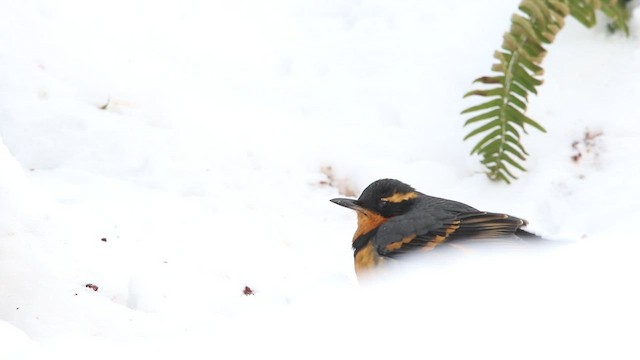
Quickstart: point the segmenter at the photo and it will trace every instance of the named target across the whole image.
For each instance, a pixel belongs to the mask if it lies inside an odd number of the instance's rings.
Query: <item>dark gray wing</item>
[[[445,242],[464,239],[497,238],[512,236],[518,231],[524,232],[519,228],[527,224],[524,220],[504,214],[481,212],[470,206],[449,200],[425,196],[416,205],[414,210],[406,214],[391,219],[382,224],[371,241],[378,253],[384,256],[393,256],[418,249],[430,250]]]
[[[433,248],[445,241],[450,234],[456,231],[459,227],[460,222],[454,216],[439,216],[437,215],[422,216],[419,218],[412,218],[412,216],[404,215],[393,218],[385,222],[378,228],[377,232],[371,241],[374,247],[380,255],[387,256],[392,256],[412,250],[420,248]]]

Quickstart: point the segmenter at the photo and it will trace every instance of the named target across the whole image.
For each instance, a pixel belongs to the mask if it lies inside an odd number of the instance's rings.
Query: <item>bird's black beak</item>
[[[342,198],[335,198],[330,200],[332,202],[341,206],[354,210],[358,211],[358,210],[362,209],[362,207],[359,201],[354,199]]]

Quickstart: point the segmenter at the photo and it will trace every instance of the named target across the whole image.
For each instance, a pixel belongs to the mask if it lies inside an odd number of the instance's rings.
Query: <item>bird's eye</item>
[[[381,208],[385,208],[389,203],[389,201],[384,199],[381,199],[379,202],[379,207]]]

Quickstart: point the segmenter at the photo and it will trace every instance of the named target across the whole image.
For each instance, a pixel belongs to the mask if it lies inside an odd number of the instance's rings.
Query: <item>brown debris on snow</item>
[[[245,286],[243,290],[243,294],[246,296],[253,295],[255,295],[254,291],[248,286]]]
[[[326,180],[322,180],[318,183],[322,186],[327,186],[332,187],[337,189],[340,195],[350,197],[355,197],[355,192],[352,186],[349,181],[345,178],[337,178],[335,174],[334,169],[330,166],[322,166],[320,170],[326,177]]]

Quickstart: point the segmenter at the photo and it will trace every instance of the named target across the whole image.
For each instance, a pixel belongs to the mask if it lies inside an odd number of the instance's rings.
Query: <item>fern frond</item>
[[[500,179],[508,182],[516,178],[511,169],[526,171],[519,161],[525,161],[527,153],[519,141],[521,131],[526,133],[526,127],[531,126],[544,132],[544,128],[532,119],[524,115],[527,108],[528,95],[537,93],[536,87],[542,84],[540,77],[543,71],[540,65],[546,54],[543,44],[552,41],[556,34],[562,27],[563,22],[557,20],[565,17],[567,13],[560,13],[557,8],[548,6],[545,0],[523,0],[520,5],[521,14],[512,15],[511,28],[503,37],[502,49],[493,55],[497,62],[491,68],[500,75],[482,77],[474,81],[487,85],[499,85],[493,88],[469,91],[465,96],[475,95],[490,98],[487,102],[467,108],[463,113],[479,113],[466,121],[465,126],[477,123],[482,123],[465,136],[465,140],[478,135],[482,136],[479,142],[472,148],[471,153],[480,155],[489,177],[493,179]],[[564,9],[561,4],[558,9]]]
[[[520,13],[512,15],[510,31],[504,34],[501,50],[494,52],[494,58],[498,61],[490,68],[496,75],[481,77],[473,81],[488,87],[470,91],[463,96],[483,96],[487,101],[462,110],[462,114],[477,114],[466,120],[464,126],[478,125],[465,136],[464,140],[477,136],[482,136],[470,153],[479,155],[489,177],[495,180],[502,180],[508,183],[517,177],[513,174],[513,170],[526,171],[520,162],[525,161],[528,154],[520,141],[522,132],[526,134],[528,126],[543,132],[547,132],[539,123],[525,115],[529,94],[537,94],[537,89],[542,83],[543,68],[540,66],[546,54],[544,46],[553,42],[557,34],[563,27],[567,16],[571,15],[587,27],[592,27],[596,21],[596,11],[601,10],[613,20],[615,27],[622,29],[628,34],[628,13],[622,1],[614,0],[522,0],[519,6]]]

